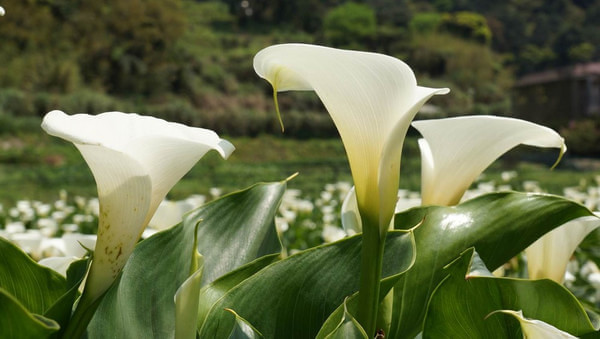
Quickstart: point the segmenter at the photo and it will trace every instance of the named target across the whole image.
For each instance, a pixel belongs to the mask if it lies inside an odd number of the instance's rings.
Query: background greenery
[[[7,14],[0,19],[0,172],[1,202],[13,202],[21,198],[38,199],[56,196],[61,187],[74,194],[95,195],[93,180],[85,164],[71,145],[44,135],[39,126],[41,116],[54,108],[70,113],[97,113],[111,110],[132,111],[212,129],[232,140],[238,149],[227,163],[214,156],[204,160],[172,192],[173,199],[219,186],[227,191],[245,187],[257,181],[281,180],[298,171],[301,175],[291,182],[310,194],[319,192],[324,183],[350,179],[347,163],[333,124],[314,93],[286,93],[279,96],[286,130],[283,138],[274,113],[270,86],[254,74],[251,61],[256,52],[273,43],[302,42],[386,53],[401,58],[414,69],[421,85],[451,87],[451,94],[433,99],[423,118],[481,113],[511,116],[511,88],[515,77],[528,72],[599,59],[600,1],[574,0],[481,2],[472,0],[369,0],[357,1],[325,0],[250,0],[244,1],[138,0],[126,1],[8,0],[1,2]],[[544,187],[559,194],[563,186],[591,180],[594,171],[575,177],[568,161],[550,176],[546,165],[522,164],[509,156],[503,167],[495,167],[496,175],[504,168],[521,170],[520,178],[542,180]],[[598,155],[600,123],[593,121],[574,122],[562,130],[572,153]],[[420,167],[414,132],[403,155],[402,186],[418,192]]]

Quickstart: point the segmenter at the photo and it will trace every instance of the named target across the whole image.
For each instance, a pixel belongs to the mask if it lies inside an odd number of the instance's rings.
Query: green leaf
[[[69,288],[64,277],[51,269],[39,265],[26,254],[17,247],[5,239],[0,236],[0,280],[0,287],[7,293],[11,295],[23,305],[29,312],[37,314],[43,314],[50,309],[53,304],[67,292]]]
[[[189,214],[182,223],[170,229],[160,232],[138,244],[124,268],[120,277],[107,292],[88,328],[88,336],[92,338],[101,337],[154,338],[173,337],[175,330],[175,306],[174,297],[178,289],[190,275],[191,254],[194,247],[194,230],[198,224],[198,249],[204,259],[203,282],[205,273],[211,275],[209,281],[266,253],[273,253],[280,245],[275,230],[273,216],[286,186],[285,182],[254,185],[248,189],[228,195],[205,206]],[[272,255],[268,262],[274,260]]]
[[[234,321],[225,308],[235,308],[237,313],[252,324],[267,338],[307,338],[315,336],[328,316],[341,304],[345,298],[358,291],[361,243],[361,236],[357,235],[334,243],[305,250],[266,267],[230,290],[213,305],[205,321],[200,328],[200,337],[205,338],[219,338],[227,336],[231,330]],[[388,235],[384,256],[383,277],[395,275],[407,269],[413,262],[414,239],[411,232],[392,231]]]
[[[593,215],[587,208],[561,197],[548,195],[508,192],[484,195],[453,207],[424,207],[409,210],[396,215],[395,224],[396,229],[409,229],[422,222],[415,230],[415,236],[417,257],[414,266],[400,278],[394,290],[394,309],[389,337],[413,337],[421,332],[427,305],[435,287],[448,275],[442,269],[469,247],[475,247],[487,266],[492,270],[500,266],[520,252],[543,234],[577,217]]]
[[[0,287],[0,338],[47,338],[59,329],[59,325],[55,321],[30,312],[14,297],[5,290]]]
[[[279,254],[272,254],[258,259],[239,268],[221,277],[209,284],[202,287],[199,298],[198,327],[202,326],[213,305],[230,290],[254,274],[270,264],[280,259]]]
[[[235,324],[228,338],[231,339],[257,339],[263,337],[261,333],[256,330],[253,326],[240,316],[234,311],[230,309],[225,310],[231,313],[235,316]]]
[[[522,338],[519,322],[509,317],[491,313],[501,310],[521,310],[526,318],[540,320],[561,330],[576,335],[581,335],[595,331],[580,303],[566,288],[549,279],[537,280],[527,280],[508,278],[498,278],[491,276],[480,261],[476,267],[471,263],[479,261],[472,248],[465,252],[446,269],[449,275],[438,287],[432,295],[428,308],[423,334],[423,338],[464,338],[469,337],[492,338]],[[488,276],[475,275],[475,267],[478,275],[482,272]]]
[[[328,318],[323,324],[316,337],[318,339],[323,339],[336,328],[336,327],[342,320],[347,309],[350,313],[356,313],[359,306],[358,301],[358,292],[345,299],[345,304],[340,305]],[[380,295],[381,303],[379,311],[381,314],[385,307],[386,309],[389,305],[382,305],[387,302],[388,294],[389,293],[405,271],[402,271],[397,274],[383,278],[380,287]],[[378,329],[383,329],[386,324],[378,324]],[[413,254],[413,261],[416,256],[416,251]],[[391,296],[393,302],[393,292]],[[385,329],[389,331],[389,328]]]
[[[175,329],[175,339],[190,338],[196,338],[196,324],[198,316],[198,304],[200,287],[202,272],[202,266],[200,266],[197,271],[190,276],[181,286],[177,291],[175,295],[176,314],[175,317],[176,322]]]
[[[347,299],[343,303],[344,309],[344,313],[343,317],[341,321],[335,329],[324,338],[326,339],[369,339],[365,331],[355,318],[349,313],[346,303]]]
[[[44,315],[45,317],[53,319],[60,325],[60,330],[54,337],[60,337],[66,328],[70,320],[74,302],[79,295],[79,287],[83,281],[87,273],[90,261],[90,258],[86,258],[72,262],[67,271],[67,278],[66,280],[69,290],[55,302],[52,306]]]
[[[248,189],[231,194],[203,206],[188,215],[186,222],[191,223],[200,222],[199,227],[198,250],[204,257],[205,261],[202,279],[203,285],[212,282],[217,278],[241,266],[265,255],[281,252],[281,244],[277,234],[274,222],[274,218],[286,187],[286,181],[281,182],[257,184]]]
[[[180,224],[165,231],[160,232],[138,244],[122,271],[121,275],[106,293],[88,327],[88,338],[95,338],[116,337],[123,338],[162,338],[174,335],[175,325],[175,308],[174,297],[177,290],[189,276],[191,260],[190,254],[193,249],[194,227],[190,224]]]

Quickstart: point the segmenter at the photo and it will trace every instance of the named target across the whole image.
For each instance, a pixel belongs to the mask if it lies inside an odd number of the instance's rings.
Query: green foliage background
[[[510,91],[515,76],[526,72],[599,59],[600,35],[594,34],[600,27],[600,1],[576,0],[484,2],[472,0],[406,0],[322,1],[256,0],[238,1],[144,0],[122,1],[8,0],[1,3],[7,13],[0,21],[0,64],[0,120],[10,120],[13,116],[37,118],[52,109],[59,108],[69,113],[84,112],[95,113],[111,110],[135,111],[216,130],[223,134],[247,136],[278,132],[268,85],[256,77],[252,68],[252,57],[259,50],[274,43],[301,42],[381,52],[401,58],[414,68],[422,86],[450,86],[454,94],[432,101],[445,110],[432,110],[432,115],[494,114],[511,115]],[[332,137],[336,132],[318,100],[311,94],[281,95],[281,104],[289,137]],[[16,126],[0,128],[3,133]]]

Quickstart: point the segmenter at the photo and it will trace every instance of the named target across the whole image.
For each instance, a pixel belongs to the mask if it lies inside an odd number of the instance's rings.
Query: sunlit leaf
[[[218,277],[219,271],[224,274],[245,263],[255,260],[255,256],[273,252],[275,243],[279,246],[273,219],[273,211],[279,203],[286,185],[284,182],[255,185],[245,190],[228,195],[189,214],[181,224],[156,234],[138,244],[117,282],[109,289],[88,329],[89,338],[110,337],[149,338],[161,338],[173,336],[175,332],[175,307],[174,296],[179,288],[190,275],[190,255],[194,246],[194,229],[198,225],[198,249],[203,255],[205,273]],[[272,262],[278,254],[272,254],[267,261]]]
[[[233,325],[233,318],[224,308],[234,308],[238,314],[248,321],[267,338],[301,338],[314,337],[318,332],[322,324],[337,307],[342,304],[343,300],[358,291],[361,242],[360,235],[343,239],[334,243],[306,250],[274,263],[266,267],[242,282],[223,295],[212,307],[206,319],[199,329],[201,337],[214,338],[227,336]],[[388,234],[384,255],[383,277],[396,275],[410,267],[414,260],[412,232],[393,231]]]
[[[401,277],[394,290],[394,310],[389,337],[416,336],[422,329],[427,304],[434,289],[448,275],[442,269],[469,247],[475,247],[489,269],[494,270],[523,250],[543,234],[575,218],[593,215],[585,207],[561,197],[548,195],[505,192],[490,194],[473,199],[454,207],[430,207],[416,208],[397,214],[395,218],[396,228],[407,229],[422,222],[415,230],[417,258],[412,268]]]
[[[428,307],[423,334],[423,338],[457,338],[470,337],[493,338],[522,338],[519,322],[492,313],[504,310],[522,310],[526,317],[542,321],[563,331],[579,335],[594,332],[593,327],[580,303],[566,288],[550,280],[529,280],[493,277],[470,248],[446,269],[449,275],[435,290]],[[531,333],[525,328],[526,338]],[[560,337],[556,334],[545,338]],[[472,264],[478,261],[478,265]]]

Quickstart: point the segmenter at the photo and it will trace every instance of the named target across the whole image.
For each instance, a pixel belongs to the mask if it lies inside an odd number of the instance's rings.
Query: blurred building
[[[551,127],[566,126],[569,121],[592,118],[600,118],[600,61],[591,63],[578,64],[564,68],[549,70],[525,75],[516,81],[514,92],[514,111],[518,117],[538,123],[542,123]]]

